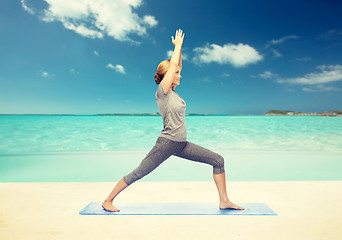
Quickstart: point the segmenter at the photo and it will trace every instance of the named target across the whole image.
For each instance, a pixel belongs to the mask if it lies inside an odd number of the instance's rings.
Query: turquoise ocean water
[[[158,116],[26,116],[0,116],[0,182],[61,181],[116,181],[124,175],[135,168],[154,145],[162,129],[162,118]],[[227,178],[232,180],[342,180],[342,118],[338,117],[303,116],[186,116],[186,123],[188,140],[217,152],[225,158]],[[139,181],[204,181],[211,180],[212,174],[211,166],[197,163],[175,157],[171,157],[154,171]]]

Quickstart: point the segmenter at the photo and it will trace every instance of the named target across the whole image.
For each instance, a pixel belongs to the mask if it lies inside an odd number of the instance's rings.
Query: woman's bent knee
[[[128,185],[130,185],[129,182],[124,178],[127,176],[123,176],[123,178],[122,178],[124,182]]]
[[[224,158],[220,155],[218,154],[216,159],[217,163],[213,168],[213,173],[215,174],[219,174],[225,172],[224,163]]]
[[[135,182],[136,181],[142,178],[143,176],[138,175],[135,171],[132,171],[132,172],[124,176],[123,179],[125,181],[128,186]]]

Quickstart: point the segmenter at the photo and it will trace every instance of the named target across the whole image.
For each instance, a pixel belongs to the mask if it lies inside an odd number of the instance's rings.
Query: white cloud
[[[278,74],[275,74],[269,71],[265,71],[265,72],[258,75],[260,77],[266,79],[271,79],[278,76]]]
[[[96,51],[94,51],[94,54],[97,56],[99,56],[99,53]]]
[[[79,74],[79,72],[74,69],[70,69],[70,71],[69,69],[70,73],[75,74]]]
[[[149,16],[148,15],[144,16],[144,22],[146,23],[151,27],[153,27],[157,25],[158,23],[153,16]]]
[[[194,52],[198,55],[194,57],[195,63],[205,63],[216,62],[220,64],[231,64],[236,67],[242,67],[252,63],[255,63],[263,59],[263,56],[258,53],[254,48],[246,44],[240,43],[236,45],[228,43],[223,46],[220,46],[216,44],[208,44],[204,47],[199,47],[194,49]]]
[[[46,71],[41,70],[41,76],[44,77],[53,77],[54,75],[55,74],[51,74]]]
[[[226,73],[223,73],[222,76],[225,77],[230,77],[230,74]]]
[[[280,57],[283,55],[277,51],[278,50],[272,49],[272,51],[274,55],[274,57],[277,57],[275,58]]]
[[[200,81],[205,82],[212,83],[212,81],[208,78],[210,77],[205,77]]]
[[[122,74],[126,74],[125,71],[124,67],[123,66],[118,64],[115,66],[114,66],[110,63],[105,67],[113,69],[117,72]]]
[[[63,22],[64,27],[70,30],[72,30],[81,35],[86,37],[93,38],[101,38],[103,37],[103,33],[98,31],[87,28],[86,26],[82,24],[78,25],[72,24],[74,23],[67,22]]]
[[[295,61],[300,61],[304,62],[312,60],[310,57],[303,57],[301,58],[295,58]]]
[[[291,39],[296,39],[301,37],[294,35],[288,35],[290,36],[286,36],[279,39],[273,39],[266,44],[265,48],[267,48],[271,46],[272,45],[277,45],[284,42],[285,41]]]
[[[34,15],[35,14],[33,9],[27,6],[27,3],[26,5],[25,0],[21,0],[22,7],[23,7],[25,11],[32,15]]]
[[[282,38],[275,40],[274,39],[272,40],[271,41],[272,44],[274,45],[282,43],[286,40],[291,39],[296,39],[300,37],[295,35],[289,35],[291,36],[286,36]]]
[[[169,59],[172,57],[173,51],[174,50],[169,50],[168,52],[167,50],[166,56],[167,54],[166,58]]]
[[[213,83],[212,79],[211,81],[209,77],[202,77],[204,78],[200,78],[195,81],[197,83],[204,83],[202,82],[207,83]]]
[[[107,35],[117,40],[138,43],[127,36],[134,33],[139,36],[143,36],[147,34],[147,29],[156,26],[158,22],[153,16],[148,15],[140,17],[134,10],[144,3],[142,0],[99,0],[95,1],[89,0],[44,0],[49,4],[47,8],[40,12],[40,16],[43,21],[50,22],[60,21],[65,28],[72,30],[81,35],[90,38],[102,38]],[[29,9],[22,0],[22,5],[25,10]]]
[[[321,33],[318,37],[326,40],[341,40],[342,38],[342,30],[340,29],[334,29],[330,30],[326,32]]]
[[[317,86],[303,87],[302,89],[303,91],[308,92],[318,92],[316,91],[320,92],[335,91],[340,91],[341,89],[335,87],[331,87],[322,85],[315,85]]]
[[[167,59],[171,59],[173,52],[173,50],[169,50],[168,52],[167,50],[166,57]],[[188,55],[184,53],[182,53],[182,60],[186,60],[185,61],[188,59]]]
[[[323,65],[316,67],[322,71],[320,72],[316,72],[307,74],[302,77],[283,79],[277,79],[276,82],[281,83],[297,84],[312,85],[329,83],[338,81],[342,81],[342,65]]]

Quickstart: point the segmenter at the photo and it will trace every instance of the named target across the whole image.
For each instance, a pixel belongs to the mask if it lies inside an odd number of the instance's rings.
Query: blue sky
[[[181,84],[175,89],[187,104],[187,113],[232,114],[262,114],[271,109],[317,112],[331,110],[342,110],[342,27],[341,2],[324,0],[256,1],[249,0],[231,1],[201,1],[111,0],[31,0],[1,0],[0,8],[0,114],[84,114],[113,113],[150,113],[159,111],[155,99],[156,85],[154,81],[154,74],[160,61],[168,58],[173,47],[171,37],[179,27],[185,32],[183,47],[184,57]]]

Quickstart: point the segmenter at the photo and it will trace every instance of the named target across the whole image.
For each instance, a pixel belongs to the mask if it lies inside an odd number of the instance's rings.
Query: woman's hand
[[[172,36],[171,35],[172,41],[172,42],[175,46],[178,45],[182,46],[184,37],[184,34],[182,30],[180,29],[176,31],[175,38]]]

